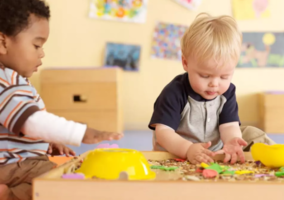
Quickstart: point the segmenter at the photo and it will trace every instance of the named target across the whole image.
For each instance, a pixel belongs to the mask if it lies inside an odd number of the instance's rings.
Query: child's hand
[[[206,142],[208,143],[198,143],[192,144],[189,148],[187,152],[187,157],[190,162],[190,163],[194,164],[198,164],[202,162],[207,163],[214,162],[213,158],[212,158],[214,155],[215,154],[211,151],[207,149],[211,146],[211,142]]]
[[[74,151],[71,149],[65,146],[60,144],[50,143],[49,146],[48,150],[48,154],[51,154],[53,156],[57,155],[61,155],[65,154],[68,158],[69,156],[70,155],[74,156],[76,155]]]
[[[85,133],[84,137],[82,141],[82,143],[89,144],[93,144],[98,143],[102,141],[109,140],[118,140],[122,138],[123,137],[123,133],[107,132],[100,131],[89,128],[88,127]]]
[[[223,149],[216,152],[215,151],[215,155],[218,154],[223,154],[225,153],[224,163],[226,163],[231,160],[231,164],[234,164],[238,159],[239,156],[241,162],[244,163],[245,161],[244,152],[243,154],[242,146],[246,146],[248,144],[241,138],[236,137],[225,143]]]

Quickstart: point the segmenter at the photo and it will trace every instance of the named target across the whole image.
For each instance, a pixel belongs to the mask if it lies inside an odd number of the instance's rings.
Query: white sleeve
[[[40,138],[45,141],[48,142],[60,143],[63,144],[76,146],[80,146],[87,127],[86,125],[78,123],[71,121],[67,121],[65,118],[56,116],[56,115],[49,113],[45,111],[37,111],[29,117],[24,124],[22,130],[23,134],[31,137]]]

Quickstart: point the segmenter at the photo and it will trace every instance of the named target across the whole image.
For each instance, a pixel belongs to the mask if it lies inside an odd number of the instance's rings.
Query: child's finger
[[[226,163],[231,159],[231,155],[227,153],[225,153],[224,163]]]
[[[108,140],[118,140],[122,138],[123,136],[123,134],[115,133],[108,133]]]
[[[67,147],[64,148],[64,155],[65,153],[66,157],[69,157],[70,151],[68,150],[71,150]]]
[[[196,160],[197,164],[202,163],[202,162],[207,163],[205,159],[202,158],[202,156],[198,156],[195,158],[195,162]]]
[[[215,156],[213,155],[215,154],[211,151],[207,149],[205,149],[204,148],[203,153],[211,157]]]
[[[118,140],[124,137],[124,134],[122,133],[118,133],[117,135],[116,133],[115,139]]]
[[[209,156],[205,154],[202,154],[202,155],[198,157],[199,162],[210,163],[215,161]]]
[[[214,159],[212,157],[205,155],[205,159],[206,158],[208,163],[210,163],[214,162]]]
[[[237,161],[237,157],[238,158],[236,153],[233,153],[231,156],[231,164],[233,164]]]
[[[225,151],[224,150],[221,150],[214,152],[214,156],[217,155],[221,154],[225,154]]]
[[[62,155],[63,155],[64,151],[63,146],[61,144],[58,148],[59,153]]]
[[[245,162],[245,158],[243,150],[240,148],[237,152],[237,154],[240,159],[241,163],[244,163]]]
[[[51,154],[52,152],[52,145],[49,145],[48,149],[48,153]]]
[[[76,156],[76,154],[72,149],[71,154],[71,155]]]
[[[190,163],[195,165],[200,163],[195,159],[191,161],[190,162]]]
[[[211,145],[211,141],[210,141],[206,143],[201,143],[201,146],[206,149],[208,149]]]
[[[107,132],[102,132],[98,135],[97,140],[98,138],[99,142],[106,140],[113,140],[113,135],[111,133]]]
[[[77,155],[76,154],[73,150],[69,148],[69,154],[73,156]]]
[[[111,141],[115,138],[113,136],[109,136],[108,139],[110,141]]]
[[[194,158],[196,159],[194,159],[196,164],[199,164],[203,162],[206,163],[208,163],[208,160],[206,159],[207,158],[202,155],[199,155]]]
[[[240,138],[239,138],[237,142],[238,142],[239,145],[243,146],[247,146],[247,142],[244,140]]]
[[[95,136],[91,137],[87,137],[82,140],[82,143],[87,144],[95,144],[100,142],[100,140],[97,140],[99,139]]]
[[[102,141],[96,138],[92,138],[92,140],[90,140],[89,139],[88,144],[95,144],[100,142]]]

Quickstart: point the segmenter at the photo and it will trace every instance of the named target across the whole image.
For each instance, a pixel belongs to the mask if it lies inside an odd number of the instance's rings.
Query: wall
[[[140,73],[125,72],[123,85],[124,89],[123,97],[124,101],[125,129],[131,130],[146,129],[152,113],[153,103],[163,87],[176,75],[183,72],[181,63],[174,61],[151,59],[150,56],[151,42],[154,26],[159,21],[189,25],[199,12],[208,12],[213,15],[232,14],[231,4],[231,0],[205,0],[197,11],[189,11],[170,0],[149,0],[147,20],[146,24],[121,23],[109,21],[97,20],[88,18],[88,12],[89,0],[48,0],[52,12],[50,37],[45,47],[46,56],[43,61],[44,67],[69,66],[101,66],[103,61],[104,46],[107,41],[134,44],[138,44],[142,46],[140,69]],[[266,90],[284,90],[284,69],[237,69],[234,76],[233,81],[237,86],[237,94],[240,110],[240,117],[244,124],[257,124],[258,120],[257,93]],[[272,15],[271,19],[262,20],[244,21],[238,23],[242,31],[283,31],[284,27],[283,0],[271,0],[271,7]],[[39,75],[35,74],[30,81],[39,89]]]

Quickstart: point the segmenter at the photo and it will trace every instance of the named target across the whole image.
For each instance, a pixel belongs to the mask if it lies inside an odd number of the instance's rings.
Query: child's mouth
[[[217,92],[206,91],[206,94],[209,95],[215,95]]]
[[[34,71],[37,72],[39,67],[42,65],[40,64],[38,65],[37,65]]]

